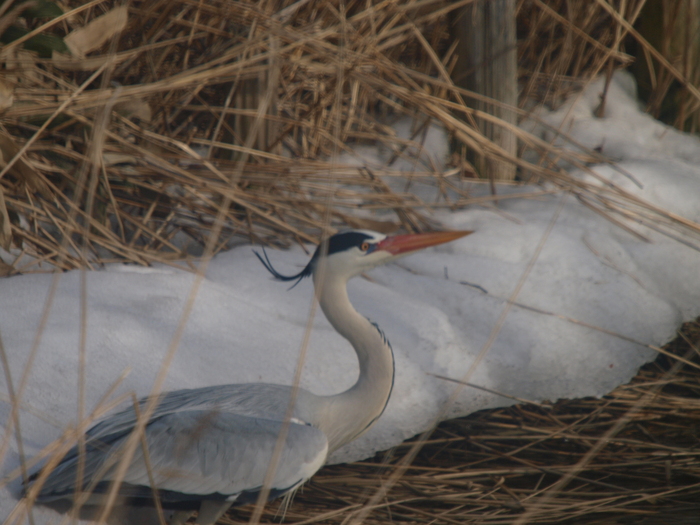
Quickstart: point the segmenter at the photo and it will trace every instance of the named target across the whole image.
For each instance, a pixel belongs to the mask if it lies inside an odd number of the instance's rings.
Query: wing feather
[[[128,468],[119,493],[127,497],[150,499],[153,493],[149,480],[148,464],[156,487],[164,501],[184,501],[196,499],[235,499],[241,494],[255,493],[261,488],[283,424],[278,417],[282,403],[271,403],[269,407],[256,410],[263,415],[254,415],[254,399],[233,404],[219,403],[213,409],[210,402],[204,403],[191,390],[171,393],[158,407],[145,431],[148,454],[147,463],[142,446],[138,448]],[[116,471],[116,463],[136,421],[133,411],[128,409],[94,426],[87,434],[86,452],[84,460],[83,490],[94,488],[95,498],[108,490]],[[295,418],[289,425],[288,432],[271,486],[274,494],[279,494],[306,481],[325,463],[329,444],[322,431]],[[48,477],[40,492],[39,503],[70,497],[75,492],[79,450],[73,449]],[[229,412],[236,407],[243,414]]]
[[[159,489],[192,494],[212,494],[233,495],[258,488],[262,485],[282,426],[282,422],[233,414],[190,411],[169,415],[148,426],[147,439],[154,481]],[[306,480],[326,461],[327,441],[324,434],[314,427],[291,423],[272,484],[273,488],[288,488]],[[142,449],[137,454],[124,480],[130,483],[146,484],[147,474]]]

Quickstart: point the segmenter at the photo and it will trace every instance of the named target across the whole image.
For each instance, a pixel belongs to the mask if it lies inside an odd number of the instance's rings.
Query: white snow
[[[388,409],[369,433],[337,452],[330,461],[357,460],[392,446],[429,427],[456,386],[430,374],[462,378],[484,346],[544,239],[543,247],[494,342],[468,381],[514,396],[536,401],[602,395],[630,379],[641,365],[657,355],[648,345],[660,345],[671,339],[680,323],[700,315],[700,252],[653,231],[638,227],[652,242],[644,242],[579,204],[575,198],[554,194],[535,199],[506,199],[491,207],[436,213],[434,218],[447,229],[474,229],[475,234],[372,271],[369,280],[358,278],[349,283],[351,299],[358,310],[378,323],[391,341],[396,355],[396,384]],[[312,286],[308,279],[289,292],[286,284],[273,281],[248,247],[240,247],[214,258],[197,295],[195,306],[167,376],[166,390],[227,383],[264,381],[290,384],[293,378],[312,299]],[[128,371],[115,393],[147,394],[160,368],[196,276],[164,266],[147,269],[116,265],[87,274],[86,407],[90,412],[102,396]],[[600,147],[645,186],[641,190],[609,166],[595,167],[597,172],[654,204],[692,220],[700,219],[700,171],[694,165],[700,157],[700,141],[670,129],[640,112],[627,76],[617,74],[609,92],[605,118],[594,117],[603,83],[598,80],[556,112],[539,110],[538,118],[563,130],[588,147]],[[77,421],[79,366],[81,272],[61,274],[33,365],[29,370],[20,422],[24,455],[29,459]],[[36,274],[0,279],[0,330],[15,389],[19,388],[55,275]],[[336,393],[354,383],[358,369],[352,349],[318,313],[306,358],[302,386],[318,394]],[[444,416],[464,415],[480,409],[510,404],[511,400],[466,387]],[[286,252],[269,250],[270,258],[281,273],[296,272],[309,259],[300,247]],[[0,490],[0,519],[6,518],[15,506],[19,483],[15,480]],[[4,477],[19,465],[18,444],[12,439],[2,467]],[[379,163],[390,158],[384,149],[364,147],[357,156]],[[444,137],[431,151],[443,152],[431,161],[441,166],[447,153],[445,134],[430,128],[431,137]],[[0,419],[7,423],[10,412],[4,378],[0,398]],[[51,511],[34,509],[36,524],[59,520]],[[548,139],[548,131],[529,121],[531,130]],[[533,188],[513,187],[500,193],[531,192]],[[409,133],[399,125],[399,135]]]

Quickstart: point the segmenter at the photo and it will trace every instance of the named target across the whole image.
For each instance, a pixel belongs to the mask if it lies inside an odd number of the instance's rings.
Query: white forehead
[[[359,233],[365,234],[371,238],[371,242],[379,242],[383,240],[388,236],[386,235],[375,231],[369,230],[353,230]]]

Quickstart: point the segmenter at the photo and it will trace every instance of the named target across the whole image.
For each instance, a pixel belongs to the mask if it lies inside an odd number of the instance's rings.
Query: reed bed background
[[[120,260],[143,264],[180,261],[201,253],[208,241],[215,252],[238,242],[277,243],[316,241],[324,232],[348,225],[415,231],[427,227],[431,207],[465,207],[475,202],[460,183],[478,176],[467,160],[467,152],[498,158],[518,166],[518,178],[566,188],[602,214],[637,220],[672,233],[683,230],[697,240],[698,228],[612,187],[590,187],[552,163],[563,159],[574,165],[607,161],[594,151],[560,149],[505,122],[494,121],[517,135],[522,148],[538,153],[536,164],[508,154],[481,134],[474,119],[488,117],[469,107],[478,96],[454,84],[455,45],[450,23],[472,1],[346,2],[273,2],[168,0],[122,3],[104,0],[66,2],[65,14],[54,19],[30,18],[8,9],[2,23],[22,26],[29,34],[2,47],[0,55],[6,73],[2,78],[0,146],[5,162],[0,174],[0,246],[5,249],[2,271],[7,274],[37,270],[42,261],[66,269]],[[645,51],[654,73],[677,80],[687,101],[683,114],[688,118],[700,99],[687,71],[677,68],[687,57],[665,58],[631,28],[645,3],[641,0],[618,3],[522,0],[518,7],[521,107],[540,102],[556,106],[564,96],[599,74],[608,74],[634,60],[625,50],[632,43]],[[337,165],[333,160],[356,144],[381,144],[397,158],[420,151],[423,132],[431,122],[444,126],[451,136],[453,156],[447,166],[426,165],[412,174],[412,182],[440,185],[443,199],[426,203],[409,191],[393,191],[385,180],[401,174],[389,167],[376,171]],[[415,119],[412,140],[398,139],[390,124],[401,116]],[[59,40],[35,53],[25,50],[35,32]],[[359,208],[381,214],[380,221],[355,213]],[[657,81],[657,91],[671,83]]]
[[[33,19],[3,4],[0,8],[0,28],[18,25],[30,33],[0,49],[5,74],[0,78],[0,248],[2,274],[97,266],[112,261],[177,264],[184,267],[202,253],[213,253],[241,242],[286,244],[311,241],[343,225],[416,231],[430,227],[430,209],[489,204],[486,198],[475,199],[462,183],[481,180],[467,159],[469,151],[517,165],[518,179],[539,184],[543,191],[564,190],[631,232],[640,223],[700,246],[700,227],[611,186],[593,186],[571,176],[557,161],[580,167],[609,161],[593,150],[561,148],[506,123],[495,122],[518,136],[520,148],[536,152],[537,163],[507,154],[480,133],[475,118],[490,118],[471,108],[479,96],[454,85],[454,38],[449,21],[472,1],[236,1],[158,0],[122,2],[94,0],[63,2],[65,16]],[[411,442],[364,463],[327,467],[306,486],[286,512],[287,523],[414,522],[437,523],[696,523],[700,506],[698,456],[698,345],[700,327],[691,323],[669,350],[683,360],[663,356],[606,398],[562,401],[546,407],[525,405],[483,412],[445,423],[426,439],[412,463],[403,464]],[[611,1],[520,0],[518,4],[520,116],[540,102],[554,108],[593,78],[627,66],[642,68],[638,76],[650,111],[682,129],[695,131],[700,98],[695,45],[689,36],[681,46],[672,37],[697,6],[691,0],[619,0]],[[403,176],[391,168],[373,170],[336,165],[335,159],[355,145],[380,143],[397,158],[420,151],[423,131],[433,122],[444,126],[451,138],[452,156],[447,166],[427,165],[410,176],[413,183],[443,187],[441,199],[426,203],[409,191],[393,191],[385,178]],[[663,5],[663,30],[653,46],[643,34],[644,11]],[[390,123],[406,115],[414,120],[413,140],[397,139]],[[34,33],[55,37],[36,52],[25,50]],[[232,511],[222,522],[248,521],[250,508]],[[262,520],[279,521],[278,508],[267,508]],[[498,183],[492,180],[492,200],[498,200]]]

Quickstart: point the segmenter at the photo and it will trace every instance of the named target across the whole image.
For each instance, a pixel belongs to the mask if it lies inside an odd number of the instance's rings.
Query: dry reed
[[[224,200],[231,202],[219,235],[213,241],[216,252],[240,241],[285,243],[317,240],[324,232],[344,226],[377,226],[351,212],[358,207],[384,213],[381,228],[419,230],[427,226],[426,212],[435,207],[459,208],[476,202],[459,183],[475,176],[464,155],[467,148],[517,164],[521,180],[539,180],[573,192],[594,209],[623,223],[630,217],[674,235],[681,229],[697,244],[697,227],[612,187],[592,187],[547,161],[535,164],[510,156],[482,136],[473,123],[475,115],[515,131],[523,146],[540,153],[541,158],[565,159],[584,168],[587,162],[606,162],[596,152],[564,150],[501,121],[471,110],[470,103],[479,96],[456,87],[451,80],[455,52],[449,36],[449,20],[472,0],[404,2],[276,2],[163,0],[130,3],[122,31],[82,45],[82,56],[37,57],[22,50],[19,40],[0,50],[7,72],[0,87],[10,90],[14,101],[1,112],[0,148],[7,162],[0,177],[1,246],[12,251],[4,256],[3,274],[36,271],[43,261],[65,269],[120,260],[143,264],[178,261],[202,252]],[[608,3],[520,0],[519,13],[522,98],[553,104],[594,76],[628,64],[632,58],[622,50],[643,2],[626,2],[620,15]],[[334,164],[333,159],[355,145],[379,143],[396,158],[420,148],[422,127],[432,121],[445,127],[453,141],[453,164],[442,168],[425,164],[411,179],[448,188],[436,202],[423,202],[410,192],[393,191],[379,175],[398,176],[390,167],[377,172]],[[74,10],[56,20],[30,27],[75,41],[75,33],[95,27],[100,16],[118,18],[117,2],[94,0],[88,3],[68,2]],[[415,118],[416,131],[411,141],[397,138],[389,123],[400,115]],[[99,141],[95,141],[96,120],[105,107],[112,107]],[[667,60],[656,67],[677,80],[687,78]],[[686,82],[688,97],[696,96],[693,82]],[[635,36],[651,56],[657,51]]]

